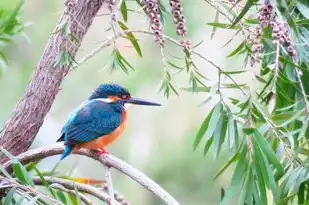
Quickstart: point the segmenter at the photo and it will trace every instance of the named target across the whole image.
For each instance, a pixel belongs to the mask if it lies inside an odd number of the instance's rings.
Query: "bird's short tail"
[[[60,160],[62,160],[69,155],[72,151],[74,147],[74,145],[66,145],[63,153]]]

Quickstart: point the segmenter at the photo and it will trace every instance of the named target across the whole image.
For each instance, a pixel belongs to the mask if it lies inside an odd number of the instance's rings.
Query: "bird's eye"
[[[122,99],[126,99],[130,97],[127,95],[122,95]]]

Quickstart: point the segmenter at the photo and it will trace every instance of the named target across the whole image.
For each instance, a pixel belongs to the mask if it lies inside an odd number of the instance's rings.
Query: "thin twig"
[[[301,93],[303,96],[305,104],[305,108],[308,115],[309,113],[309,104],[305,90],[301,79],[301,71],[296,67],[295,66],[295,71],[298,83],[299,83],[299,88],[300,86]],[[295,64],[297,63],[295,62],[294,62]]]
[[[108,193],[111,200],[110,203],[111,205],[115,205],[115,201],[114,190],[112,180],[110,169],[110,167],[106,167],[105,176],[108,187],[107,193]]]
[[[105,193],[98,189],[94,187],[84,184],[69,180],[55,177],[45,176],[44,175],[44,179],[50,184],[59,184],[66,188],[67,189],[74,190],[75,188],[79,191],[82,192],[87,193],[98,198],[98,199],[102,200],[108,204],[111,205],[110,201],[111,201],[109,196]],[[32,179],[36,185],[43,185],[43,183],[40,177],[36,176],[35,175]],[[117,205],[120,205],[118,202]]]
[[[180,205],[172,196],[151,179],[141,172],[136,169],[130,165],[115,157],[109,154],[105,155],[98,156],[97,152],[92,152],[88,150],[81,149],[75,154],[86,156],[95,160],[101,163],[105,166],[109,166],[114,168],[126,175],[132,179],[137,182],[146,189],[150,191],[159,198],[161,199],[161,201],[168,205]],[[51,147],[33,149],[23,153],[17,156],[17,158],[22,164],[26,164],[30,162],[45,158],[50,156],[59,155],[64,151],[64,147],[60,143],[55,144],[50,146]],[[12,161],[9,161],[4,164],[4,168],[10,172],[11,172],[12,168]]]
[[[279,67],[280,50],[280,43],[277,39],[275,42],[276,46],[276,52],[274,69],[275,69],[274,76],[274,82],[276,83],[278,77]]]

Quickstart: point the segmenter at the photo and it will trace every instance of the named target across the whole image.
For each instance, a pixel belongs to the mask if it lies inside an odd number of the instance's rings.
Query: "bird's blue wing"
[[[92,100],[80,107],[74,114],[70,115],[69,119],[62,131],[64,135],[65,140],[68,144],[72,144],[80,142],[87,142],[108,134],[115,130],[122,122],[122,109],[117,109],[109,104],[96,100]]]

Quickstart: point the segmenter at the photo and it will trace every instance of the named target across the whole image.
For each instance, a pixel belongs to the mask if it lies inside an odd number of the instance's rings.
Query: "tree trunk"
[[[18,103],[9,119],[8,119],[0,133],[0,145],[14,155],[17,155],[27,150],[32,143],[43,122],[46,115],[50,109],[59,90],[60,85],[62,81],[67,74],[70,67],[70,58],[74,58],[80,46],[82,39],[88,30],[102,5],[103,0],[66,0],[63,14],[57,24],[54,32],[50,37],[46,46],[44,52],[39,61],[28,86],[24,92],[23,96]],[[6,157],[0,152],[0,163],[6,162]],[[64,60],[59,60],[61,56]]]

